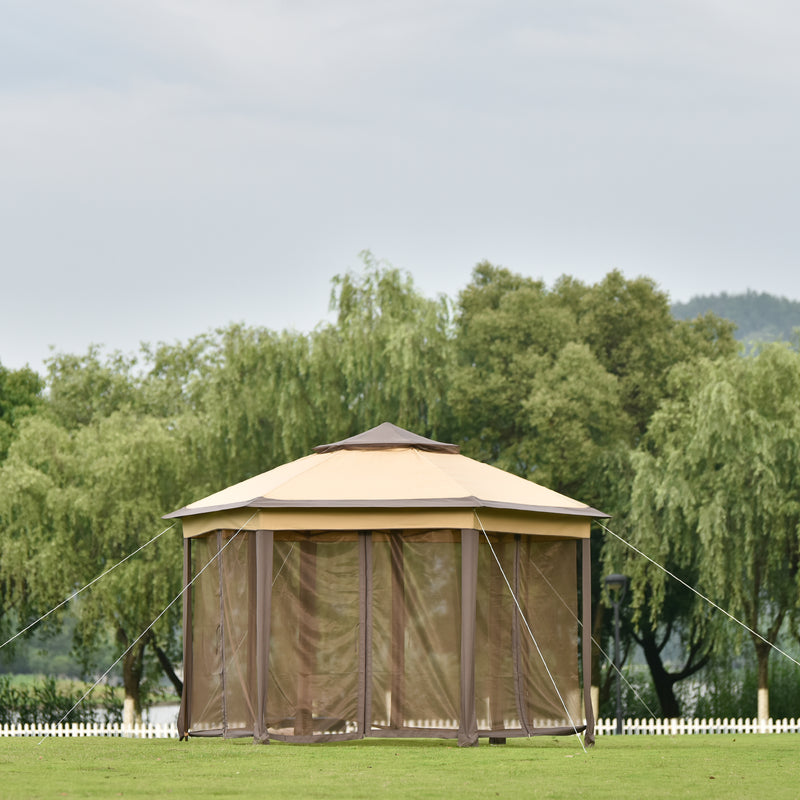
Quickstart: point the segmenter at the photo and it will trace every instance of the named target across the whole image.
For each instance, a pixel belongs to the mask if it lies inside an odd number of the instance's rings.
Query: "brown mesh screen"
[[[457,729],[459,716],[460,590],[460,545],[449,542],[404,541],[400,536],[375,538],[372,559],[372,662],[371,707],[368,713],[372,727],[396,729],[417,727]]]
[[[480,732],[503,731],[533,733],[536,729],[565,726],[582,723],[577,658],[577,581],[574,541],[553,542],[537,540],[530,537],[494,536],[492,544],[506,576],[516,594],[536,644],[519,615],[508,587],[485,539],[481,541],[479,556],[476,667],[476,708]]]
[[[567,725],[581,723],[578,665],[578,636],[576,546],[575,541],[542,542],[523,537],[520,541],[520,600],[533,634],[543,655],[538,654],[529,634],[524,627],[520,631],[522,659],[529,666],[524,671],[528,719],[532,721],[534,727],[547,726],[550,721]],[[546,664],[553,679],[547,675]]]
[[[267,723],[271,736],[305,738],[322,734],[352,733],[357,729],[359,657],[359,546],[357,540],[336,543],[307,541],[276,541],[274,547],[269,681],[267,696]]]
[[[254,534],[239,533],[232,542],[224,535],[222,545],[228,544],[220,555],[220,568],[222,589],[223,661],[224,669],[222,682],[224,726],[226,732],[247,731],[252,732],[254,724],[256,679],[255,650],[255,571]]]
[[[266,688],[266,726],[271,737],[301,741],[374,734],[410,735],[419,728],[449,736],[458,732],[462,701],[471,720],[461,721],[465,741],[475,742],[470,654],[461,673],[461,533],[452,531],[396,532],[328,537],[284,532],[275,538],[270,567],[260,586],[269,623],[269,671]],[[493,535],[492,544],[542,653],[538,653],[484,537],[478,543],[474,697],[478,731],[483,735],[522,735],[579,722],[575,541],[544,541],[529,537]],[[259,666],[256,660],[256,545],[257,533],[218,532],[192,542],[193,575],[197,575],[224,548],[196,580],[192,593],[192,681],[188,691],[191,732],[230,735],[254,733],[265,739],[256,719]],[[261,674],[264,679],[267,650],[263,646]],[[543,658],[559,689],[561,700],[543,664]]]
[[[520,715],[517,701],[516,674],[512,650],[514,605],[513,600],[490,549],[482,537],[479,545],[478,586],[476,621],[476,713],[479,730],[501,731],[506,729],[520,727]],[[513,537],[494,537],[492,544],[506,574],[513,581],[516,542]]]
[[[254,645],[255,602],[254,541],[251,534],[240,533],[231,541],[232,532],[196,539],[193,546],[194,574],[200,573],[193,586],[193,679],[191,689],[191,728],[194,733],[212,730],[234,735],[237,731],[252,732],[254,723],[255,659]]]
[[[192,551],[194,565],[193,574],[198,575],[193,586],[192,602],[193,656],[193,678],[190,703],[191,713],[190,725],[192,731],[219,730],[223,729],[222,698],[222,643],[220,619],[219,569],[216,561],[203,570],[217,554],[218,536],[214,535],[193,540]]]

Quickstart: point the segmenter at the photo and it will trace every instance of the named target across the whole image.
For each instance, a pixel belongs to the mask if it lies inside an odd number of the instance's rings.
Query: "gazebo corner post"
[[[477,595],[477,578],[479,537],[477,529],[462,529],[461,534],[461,644],[460,667],[460,720],[458,734],[458,746],[477,746],[479,741],[475,702],[475,658]]]
[[[183,680],[180,707],[177,722],[179,740],[188,741],[191,719],[190,701],[193,678],[192,610],[191,564],[192,560],[191,549],[191,538],[185,537],[183,541],[183,594],[182,601],[183,605],[182,614],[183,638]]]
[[[405,560],[402,530],[390,530],[391,585],[391,671],[389,721],[390,729],[399,730],[405,726],[405,646],[406,611]]]
[[[363,737],[368,735],[371,728],[372,702],[372,601],[372,531],[359,531],[359,646],[360,650],[358,667],[359,671],[359,684],[357,718],[358,733]]]
[[[254,744],[268,744],[270,740],[266,719],[267,715],[267,691],[269,676],[269,647],[271,632],[271,612],[274,534],[271,530],[257,530],[255,534],[256,588],[256,633],[255,650],[257,695],[256,712],[254,722]]]
[[[506,629],[501,600],[506,589],[500,567],[492,558],[490,562],[486,600],[487,604],[488,644],[488,659],[490,680],[489,685],[489,705],[487,715],[487,723],[492,733],[489,738],[489,745],[505,745],[507,740],[502,734],[505,727],[502,711],[503,677],[502,679],[503,639]],[[500,558],[504,557],[504,542],[498,541],[495,546]],[[495,731],[501,734],[495,736]]]
[[[592,620],[591,613],[591,538],[584,538],[582,542],[582,555],[581,559],[582,571],[581,587],[582,591],[582,639],[581,650],[583,674],[583,690],[586,725],[584,736],[584,742],[586,746],[593,746],[595,742],[595,719],[591,693],[591,686],[592,682],[591,669],[592,660],[591,653],[592,640],[591,633]]]

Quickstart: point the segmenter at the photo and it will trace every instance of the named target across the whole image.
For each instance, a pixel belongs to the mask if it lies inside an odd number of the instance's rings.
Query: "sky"
[[[611,270],[650,277],[676,302],[701,294],[756,290],[800,300],[798,201],[800,197],[800,6],[788,0],[459,0],[336,0],[0,0],[0,364],[38,369],[53,352],[84,353],[91,344],[131,353],[143,342],[176,342],[233,322],[306,331],[327,318],[332,277],[360,268],[363,249],[411,274],[423,294],[456,296],[483,259],[552,284],[563,273],[593,284]]]

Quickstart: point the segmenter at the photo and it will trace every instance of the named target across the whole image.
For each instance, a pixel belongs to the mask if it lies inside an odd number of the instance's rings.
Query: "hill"
[[[737,325],[736,338],[743,342],[759,342],[779,340],[793,341],[798,337],[794,329],[800,329],[800,302],[750,290],[744,294],[730,295],[726,293],[693,297],[687,303],[676,303],[672,305],[672,313],[678,319],[692,319],[709,311],[719,316],[733,321]]]

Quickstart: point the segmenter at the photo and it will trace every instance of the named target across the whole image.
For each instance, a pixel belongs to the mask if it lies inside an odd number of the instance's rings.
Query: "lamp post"
[[[620,677],[621,672],[620,653],[620,631],[619,606],[625,594],[628,581],[627,576],[620,574],[611,574],[603,580],[611,593],[614,610],[614,624],[615,646],[614,660],[616,671],[616,734],[619,735],[623,733],[622,720],[621,682]]]

